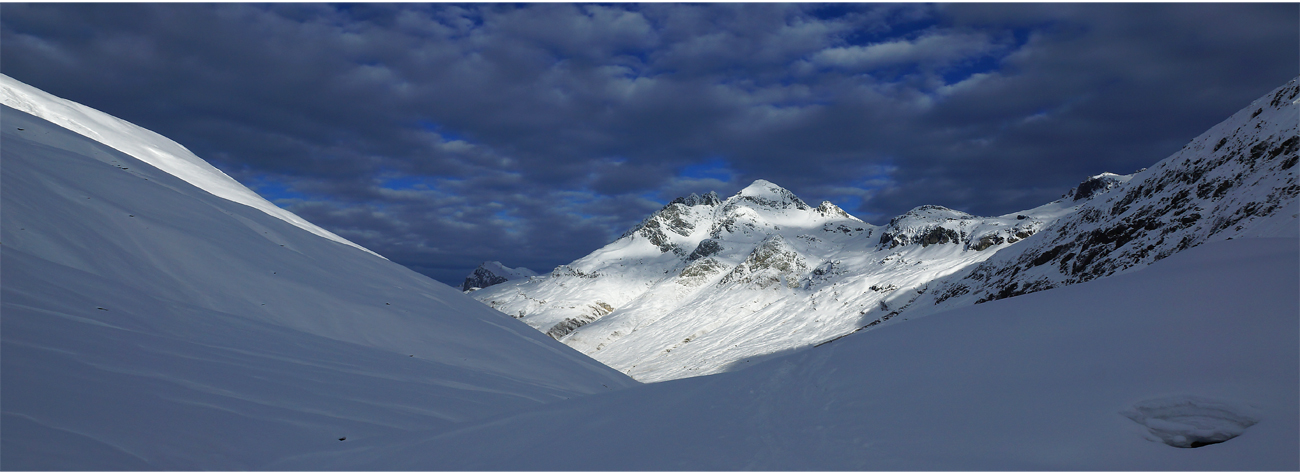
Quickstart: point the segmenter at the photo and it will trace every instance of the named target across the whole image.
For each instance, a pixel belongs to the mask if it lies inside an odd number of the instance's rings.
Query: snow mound
[[[1132,409],[1120,413],[1135,422],[1148,428],[1152,434],[1168,445],[1181,448],[1193,448],[1220,443],[1235,438],[1260,421],[1256,415],[1247,414],[1254,411],[1227,402],[1192,396],[1173,396],[1147,400],[1134,405]]]

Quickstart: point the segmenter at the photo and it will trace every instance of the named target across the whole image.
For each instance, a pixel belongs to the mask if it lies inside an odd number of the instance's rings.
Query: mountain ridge
[[[1191,141],[1183,150],[1130,176],[1104,173],[1087,177],[1057,200],[1029,210],[985,218],[935,205],[921,205],[879,226],[865,224],[827,201],[815,208],[769,180],[758,180],[725,200],[678,197],[608,245],[548,275],[475,294],[476,298],[642,381],[660,381],[732,370],[771,354],[824,343],[850,333],[940,311],[1076,283],[1146,265],[1201,243],[1229,236],[1294,205],[1300,186],[1296,186],[1296,100],[1300,87],[1293,79]],[[1285,215],[1269,221],[1267,235],[1289,235]]]
[[[607,354],[619,352],[617,340],[657,325],[682,326],[703,312],[717,311],[722,302],[710,302],[707,295],[730,290],[818,291],[867,266],[882,267],[917,264],[917,259],[888,253],[959,253],[953,261],[928,261],[918,273],[949,274],[965,262],[987,258],[995,248],[1015,242],[1050,222],[1071,206],[1063,201],[1012,216],[978,217],[937,206],[920,206],[881,227],[867,224],[827,201],[814,208],[788,190],[766,180],[759,180],[724,200],[714,194],[684,196],[668,203],[601,250],[528,281],[511,282],[477,291],[470,295],[558,339],[610,364]],[[716,322],[680,332],[676,342],[660,341],[660,356],[669,355],[728,323]],[[870,297],[855,302],[858,313],[890,305],[900,282],[882,282]],[[853,328],[847,323],[826,321],[800,341],[807,344]],[[719,358],[714,353],[711,364],[683,368],[686,373],[707,374],[735,361]],[[634,373],[641,365],[636,355],[626,354],[613,366]],[[860,253],[881,253],[879,261],[864,262],[859,254],[851,264],[840,257],[855,253],[842,249],[847,245]],[[733,302],[752,312],[770,306],[769,301]],[[766,350],[750,342],[745,353],[756,354],[770,350],[771,339]],[[731,341],[733,351],[745,342]]]

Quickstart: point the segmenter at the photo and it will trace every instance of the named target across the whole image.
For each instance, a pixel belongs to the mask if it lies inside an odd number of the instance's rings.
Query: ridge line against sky
[[[1012,212],[1050,202],[1086,177],[1103,172],[1128,173],[1157,162],[1258,96],[1300,74],[1300,7],[1295,4],[613,4],[370,4],[348,5],[292,4],[34,4],[0,3],[0,72],[57,96],[85,104],[169,137],[282,207],[410,268],[454,285],[483,260],[545,272],[599,248],[676,196],[714,191],[726,197],[758,178],[782,185],[809,202],[831,201],[868,222],[881,223],[920,204],[937,204],[983,216]]]

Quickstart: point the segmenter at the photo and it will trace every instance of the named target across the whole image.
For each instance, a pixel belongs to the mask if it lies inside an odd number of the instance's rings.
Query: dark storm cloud
[[[1293,4],[1005,5],[766,4],[472,5],[11,4],[0,5],[0,70],[21,81],[129,120],[174,139],[297,214],[404,264],[452,284],[483,259],[544,271],[594,250],[676,195],[713,190],[729,195],[758,177],[786,186],[809,201],[832,200],[870,221],[880,222],[919,204],[939,204],[985,215],[1012,212],[1052,200],[1085,176],[1106,171],[1125,173],[1152,164],[1253,99],[1300,73],[1300,8]]]

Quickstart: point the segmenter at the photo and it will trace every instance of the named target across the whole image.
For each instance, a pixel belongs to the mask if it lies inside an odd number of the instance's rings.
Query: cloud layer
[[[785,186],[809,201],[830,200],[868,221],[880,222],[920,204],[938,204],[978,214],[1002,214],[1048,202],[1088,175],[1108,171],[1124,173],[1152,164],[1256,97],[1300,73],[1300,6],[1292,4],[1014,5],[761,4],[465,5],[19,4],[0,4],[0,70],[16,79],[139,124],[175,139],[275,202],[330,230],[444,282],[455,283],[484,259],[545,271],[596,249],[676,195],[714,190],[726,195],[761,177]]]

